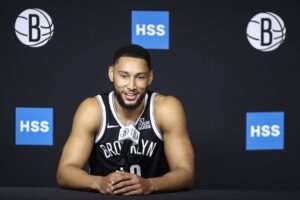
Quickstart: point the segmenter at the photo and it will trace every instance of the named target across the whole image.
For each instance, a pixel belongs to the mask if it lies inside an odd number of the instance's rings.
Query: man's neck
[[[114,95],[114,102],[118,118],[123,124],[125,124],[129,121],[136,121],[140,115],[144,107],[144,101],[142,101],[140,105],[135,109],[127,109],[121,106],[118,101],[116,97]]]

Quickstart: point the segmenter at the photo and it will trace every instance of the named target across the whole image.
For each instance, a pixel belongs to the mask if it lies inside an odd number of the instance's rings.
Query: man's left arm
[[[136,195],[149,194],[154,192],[169,191],[173,191],[187,189],[193,185],[195,169],[194,164],[194,154],[191,142],[187,131],[185,115],[182,105],[176,98],[168,96],[159,96],[156,97],[154,115],[155,113],[156,122],[163,135],[166,156],[170,170],[169,172],[160,177],[145,179],[136,175],[124,172],[116,172],[120,175],[113,180],[112,189],[115,194],[132,195]]]
[[[153,182],[152,183],[154,192],[159,191],[170,191],[187,189],[191,187],[193,183],[195,170],[194,163],[194,154],[192,146],[187,129],[186,123],[186,119],[184,110],[179,100],[174,97],[168,96],[158,96],[156,100],[157,107],[155,109],[155,115],[157,124],[162,132],[164,141],[166,157],[171,171],[159,178],[154,178],[149,180]]]

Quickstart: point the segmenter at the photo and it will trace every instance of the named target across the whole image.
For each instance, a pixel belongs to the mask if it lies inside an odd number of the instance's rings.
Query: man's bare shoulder
[[[87,129],[97,131],[101,123],[102,118],[101,115],[102,110],[98,101],[95,97],[89,97],[82,101],[77,110],[74,119],[74,126],[79,125],[79,126],[87,128]]]
[[[176,97],[172,96],[167,96],[159,94],[158,94],[155,99],[154,113],[157,124],[161,130],[163,130],[169,125],[174,125],[174,123],[179,123],[177,122],[183,121],[185,116],[182,104],[181,103]]]
[[[157,94],[155,98],[155,105],[156,109],[162,110],[169,109],[175,109],[182,106],[180,101],[176,97],[167,95]]]
[[[93,110],[95,109],[99,109],[100,105],[98,101],[95,97],[89,97],[85,99],[81,102],[80,107],[82,107],[84,109],[89,109]]]

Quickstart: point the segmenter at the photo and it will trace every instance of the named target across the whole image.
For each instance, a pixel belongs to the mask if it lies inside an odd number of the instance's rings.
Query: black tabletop
[[[300,191],[268,191],[258,190],[260,191],[252,190],[210,190],[194,189],[187,191],[175,192],[169,193],[153,194],[145,196],[127,196],[105,195],[94,192],[81,191],[75,190],[68,190],[60,188],[24,187],[0,187],[0,199],[3,200],[9,199],[10,200],[20,199],[21,200],[32,200],[36,199],[51,200],[57,200],[59,199],[66,200],[70,199],[75,200],[117,200],[115,199],[126,200],[128,199],[133,200],[137,199],[150,200],[193,200],[259,200],[267,199],[270,200],[300,200]]]

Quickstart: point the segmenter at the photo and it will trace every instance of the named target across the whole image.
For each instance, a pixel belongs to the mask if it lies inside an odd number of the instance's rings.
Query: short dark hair
[[[129,44],[122,47],[115,52],[113,59],[113,65],[115,65],[121,57],[129,57],[140,58],[146,61],[147,66],[150,71],[152,69],[151,64],[151,58],[149,52],[141,46],[134,44]]]

